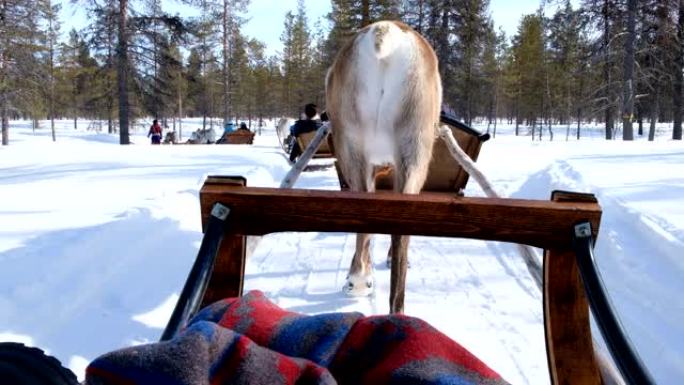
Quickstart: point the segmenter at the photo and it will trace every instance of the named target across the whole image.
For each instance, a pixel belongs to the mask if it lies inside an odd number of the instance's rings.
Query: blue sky
[[[247,36],[254,37],[266,43],[268,54],[274,54],[282,49],[280,38],[283,28],[284,15],[290,10],[296,10],[297,0],[251,0],[248,15],[249,21],[243,26],[243,31]],[[490,0],[490,12],[497,28],[501,26],[509,38],[515,33],[517,26],[522,15],[535,12],[539,8],[540,0]],[[84,26],[86,22],[85,15],[79,10],[83,6],[75,6],[69,1],[60,1],[63,5],[62,12],[62,30],[65,35],[73,27],[80,28]],[[330,11],[330,0],[306,0],[305,3],[310,22],[312,27],[316,20],[324,18]],[[173,0],[163,0],[163,8],[173,14],[178,13],[185,16],[198,15],[195,10],[181,5]]]

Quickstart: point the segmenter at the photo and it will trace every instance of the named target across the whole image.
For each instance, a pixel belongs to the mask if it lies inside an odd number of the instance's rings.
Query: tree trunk
[[[581,116],[581,108],[578,108],[577,113],[577,122],[576,139],[579,140],[580,140],[580,134]]]
[[[1,140],[3,146],[9,145],[9,130],[7,104],[7,96],[4,87],[0,87],[0,121],[2,139]],[[4,52],[7,46],[6,41],[2,41],[0,47],[0,86],[1,86],[5,83],[6,71],[6,66]],[[0,20],[5,20],[5,12],[7,8],[6,1],[2,1],[2,6],[0,6]],[[3,32],[0,36],[0,38],[5,38],[6,32],[3,27]],[[0,22],[0,28],[4,25]]]
[[[539,125],[539,131],[538,129],[539,135],[539,141],[541,141],[543,136],[543,128],[544,122],[542,117],[540,124]]]
[[[74,79],[72,83],[72,95],[71,93],[72,101],[72,109],[74,125],[74,130],[77,130],[77,119],[79,111],[78,106],[77,108],[78,100],[78,94],[76,77],[74,77]]]
[[[127,16],[127,10],[128,0],[120,0],[119,8],[118,41],[117,55],[118,63],[117,67],[119,107],[119,126],[120,144],[125,145],[129,144],[129,104],[127,88],[128,66],[128,51]]]
[[[536,140],[535,139],[536,129],[536,121],[533,121],[531,127],[532,127],[531,136],[532,141]],[[529,125],[529,122],[528,123]]]
[[[113,113],[114,104],[113,87],[111,74],[109,71],[112,69],[108,69],[106,80],[107,89],[106,102],[107,112],[108,134],[114,134]],[[112,36],[114,32],[112,26],[108,26],[107,33],[108,64],[114,63],[114,56],[112,51],[113,45]]]
[[[520,105],[519,107],[520,101],[519,103],[520,97],[520,86],[518,86],[518,95],[515,99],[515,136],[519,136],[520,113]]]
[[[362,14],[361,27],[364,27],[370,24],[370,15],[369,4],[369,0],[362,0]]]
[[[649,131],[648,140],[653,141],[655,136],[655,132],[657,119],[659,111],[659,90],[660,89],[656,88],[652,105],[651,110],[650,124]]]
[[[53,24],[52,5],[51,1],[48,1],[47,5],[50,11],[48,23],[49,32],[48,30],[49,68],[49,113],[51,124],[51,133],[53,142],[56,142],[56,137],[54,117],[55,82],[54,67],[54,43]]]
[[[419,8],[418,19],[417,32],[421,34],[423,33],[423,29],[424,11],[424,0],[419,0]]]
[[[634,108],[634,76],[635,46],[636,32],[635,32],[637,0],[628,0],[627,17],[627,34],[624,47],[625,51],[623,67],[623,114],[622,118],[623,122],[623,140],[634,140],[632,121]]]
[[[603,44],[604,56],[603,74],[604,82],[604,95],[607,106],[605,110],[605,136],[607,140],[612,139],[613,125],[612,115],[613,115],[610,97],[610,89],[611,83],[609,59],[609,52],[610,32],[609,17],[608,13],[610,8],[608,0],[604,0],[603,14],[604,22]]]
[[[178,134],[177,141],[181,141],[182,137],[182,118],[183,114],[182,109],[182,96],[180,80],[181,76],[179,71],[178,87],[177,89],[178,111]]]
[[[499,112],[499,98],[498,94],[499,90],[499,80],[498,71],[497,74],[497,79],[495,83],[494,101],[494,105],[493,120],[494,120],[493,135],[494,139],[496,136],[497,123]]]
[[[230,29],[228,11],[229,13],[229,0],[223,0],[223,18],[222,18],[223,34],[222,40],[223,48],[222,83],[223,91],[223,122],[224,126],[230,121],[230,110],[229,106],[230,102],[229,88],[230,84],[229,75],[230,70],[229,67],[229,59],[230,55],[229,42]]]
[[[2,145],[7,146],[9,143],[9,126],[7,110],[6,101],[4,95],[0,95],[0,117],[2,129]]]
[[[54,115],[53,117],[51,112],[51,133],[53,142],[57,141],[56,140],[55,124],[54,119]],[[53,100],[51,100],[50,105],[51,110],[55,111],[54,110],[53,104],[54,104]]]
[[[684,70],[684,54],[683,50],[684,38],[684,0],[679,0],[678,15],[677,45],[674,64],[673,101],[674,116],[673,131],[673,140],[682,140],[682,99],[683,83],[684,83],[682,71]]]

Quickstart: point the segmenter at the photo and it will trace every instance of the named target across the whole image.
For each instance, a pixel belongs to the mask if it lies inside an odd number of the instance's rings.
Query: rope
[[[491,184],[468,155],[461,149],[452,133],[451,128],[445,125],[441,125],[439,130],[440,136],[444,141],[453,157],[464,169],[468,174],[474,178],[484,191],[486,196],[492,198],[500,198],[501,196],[494,189]],[[532,278],[541,292],[543,284],[541,261],[532,247],[528,245],[517,244],[518,248]]]

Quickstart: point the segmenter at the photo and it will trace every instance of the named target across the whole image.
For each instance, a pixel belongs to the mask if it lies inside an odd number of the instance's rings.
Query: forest
[[[582,123],[602,124],[606,139],[632,140],[639,134],[654,140],[656,122],[671,122],[671,139],[682,139],[682,107],[684,16],[684,0],[623,0],[541,1],[537,12],[522,16],[514,36],[508,36],[494,24],[488,0],[331,0],[331,11],[323,20],[310,21],[304,1],[283,17],[282,50],[269,56],[264,43],[245,35],[240,27],[246,23],[249,0],[181,0],[185,5],[198,9],[200,17],[184,17],[164,11],[161,0],[73,0],[87,12],[88,26],[62,33],[65,22],[59,16],[61,3],[50,0],[0,0],[0,109],[3,145],[10,144],[9,119],[25,119],[33,122],[50,119],[54,141],[54,119],[72,119],[75,129],[87,119],[90,128],[119,134],[121,144],[129,144],[129,129],[138,120],[153,117],[182,135],[181,117],[200,117],[205,127],[222,126],[224,122],[245,120],[253,130],[267,119],[287,116],[298,117],[304,104],[313,102],[325,109],[324,85],[326,71],[340,48],[355,31],[377,20],[400,20],[424,35],[438,54],[444,91],[444,108],[468,124],[478,123],[495,132],[497,123],[515,125],[516,134],[553,140],[553,127],[561,125],[580,139]]]

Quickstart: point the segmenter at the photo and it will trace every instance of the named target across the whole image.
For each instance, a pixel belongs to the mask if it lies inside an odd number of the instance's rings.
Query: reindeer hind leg
[[[374,290],[373,272],[370,254],[370,248],[371,234],[359,233],[356,238],[356,246],[343,291],[350,296],[369,296]],[[374,191],[374,183],[372,177],[372,170],[364,155],[359,151],[345,148],[339,156],[340,164],[342,171],[351,191],[360,192],[370,192]]]
[[[418,132],[414,138],[399,143],[398,153],[395,157],[395,191],[407,194],[418,194],[425,182],[432,153],[432,145],[434,138],[426,132]],[[404,307],[405,287],[408,264],[408,257],[409,235],[391,235],[391,271],[390,294],[390,313],[403,313]]]

